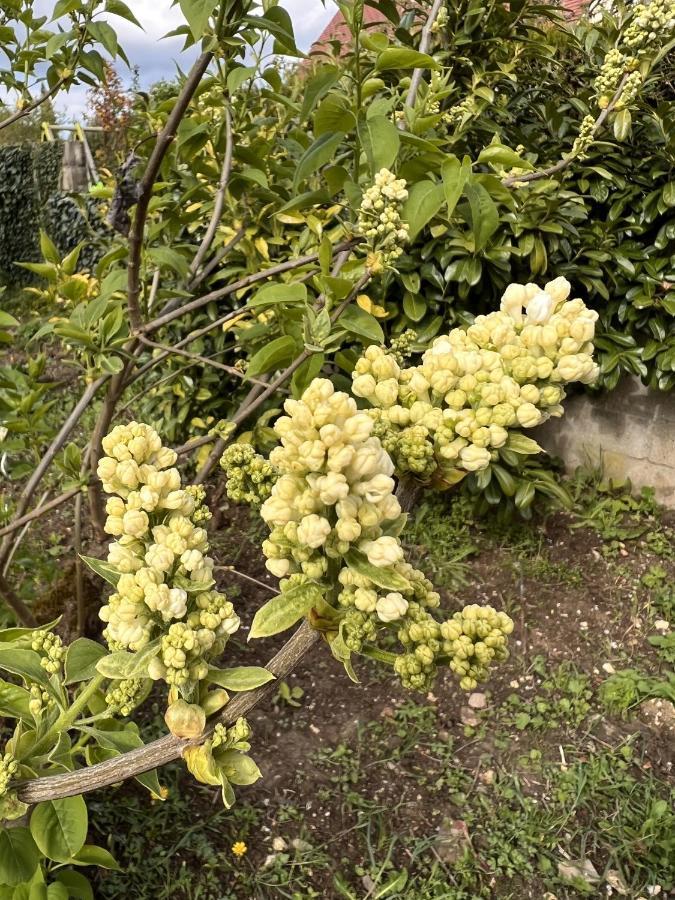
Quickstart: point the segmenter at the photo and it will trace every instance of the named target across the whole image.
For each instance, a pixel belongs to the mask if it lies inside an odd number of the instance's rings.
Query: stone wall
[[[551,420],[536,431],[536,439],[549,453],[561,457],[570,471],[580,466],[601,465],[606,477],[629,478],[635,487],[654,486],[659,501],[670,508],[675,508],[675,395],[648,391],[637,379],[627,378],[612,393],[597,395],[580,395],[566,399],[564,418]]]

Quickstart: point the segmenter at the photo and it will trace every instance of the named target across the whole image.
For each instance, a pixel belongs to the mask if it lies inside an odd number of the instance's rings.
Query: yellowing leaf
[[[376,304],[365,294],[359,294],[356,299],[358,306],[366,312],[378,318],[386,317],[387,313],[386,309]]]
[[[305,224],[305,217],[298,214],[279,214],[276,217],[281,223],[286,224]]]
[[[254,240],[254,245],[262,257],[267,261],[269,261],[269,251],[267,241],[263,237],[259,237]]]

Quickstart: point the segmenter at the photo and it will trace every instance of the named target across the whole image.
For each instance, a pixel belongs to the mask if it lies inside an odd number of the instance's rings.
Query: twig
[[[238,577],[257,585],[274,594],[278,594],[278,589],[255,578],[245,573],[239,571],[232,566],[214,566],[214,571],[228,572]]]
[[[430,44],[433,26],[443,5],[444,0],[434,0],[434,1],[422,30],[422,34],[419,46],[419,52],[423,53],[427,53]],[[416,100],[424,69],[420,68],[416,68],[413,72],[409,88],[405,102],[405,107],[414,107]],[[405,127],[405,120],[401,124],[403,130]]]
[[[36,100],[19,110],[0,122],[0,130],[8,127],[23,118],[29,115],[42,104],[52,97],[57,93],[67,80],[65,77],[60,77],[57,81],[48,91],[43,94]]]
[[[175,138],[177,130],[183,118],[191,100],[212,58],[212,53],[208,51],[201,54],[193,65],[186,79],[164,127],[158,136],[139,186],[139,192],[132,226],[129,237],[129,255],[127,269],[127,306],[129,321],[132,329],[137,330],[142,326],[142,320],[139,301],[141,287],[140,280],[140,273],[143,237],[152,190],[166,153]]]
[[[33,628],[37,627],[37,621],[32,612],[14,591],[3,575],[0,575],[0,593],[7,605],[14,613],[19,623],[25,627]]]
[[[0,537],[8,535],[21,528],[26,524],[63,504],[73,497],[80,491],[80,487],[74,487],[48,502],[43,505],[39,505],[30,512],[20,517],[13,520],[12,522],[0,529]]]
[[[162,350],[167,355],[177,354],[178,355],[210,367],[218,369],[242,380],[246,378],[245,373],[236,368],[199,355],[185,351],[177,347],[168,347],[158,342],[153,341],[140,334],[138,339],[147,346]],[[251,377],[250,381],[255,384],[265,385],[265,383]]]
[[[82,561],[81,557],[82,547],[82,494],[80,491],[76,498],[74,516],[73,547],[75,554],[75,580],[76,608],[77,612],[76,621],[77,634],[81,637],[84,633],[86,624],[86,613]]]
[[[214,256],[193,279],[188,286],[188,290],[192,290],[205,280],[220,263],[225,257],[239,242],[246,232],[245,226],[240,226],[230,240],[220,248]],[[177,301],[180,302],[180,297]]]
[[[39,484],[52,462],[65,443],[84,412],[95,396],[100,386],[107,381],[110,376],[103,375],[89,385],[76,405],[69,415],[21,492],[13,524],[26,513],[29,503]],[[4,564],[10,548],[9,539],[5,538],[0,546],[0,567]]]
[[[207,304],[224,298],[266,279],[318,261],[319,257],[318,252],[283,262],[268,269],[246,276],[238,281],[220,289],[213,291],[194,300],[177,309],[160,316],[137,329],[139,333],[147,334],[152,332],[174,320]],[[353,238],[343,242],[336,247],[337,251],[348,250],[360,242],[361,238]]]
[[[515,175],[502,179],[502,184],[508,187],[536,181],[548,178],[566,169],[576,159],[574,155],[570,154],[560,159],[556,164],[545,169],[520,175]],[[617,89],[607,106],[598,116],[590,134],[594,137],[602,127],[608,117],[614,109],[620,98],[629,75],[628,73],[624,73]]]
[[[148,314],[154,304],[160,281],[160,268],[157,268],[154,273],[148,298],[147,305]]]
[[[30,527],[31,523],[29,520],[23,527],[14,541],[12,546],[8,553],[3,567],[2,568],[2,575],[6,576],[12,560],[17,550]],[[47,490],[40,499],[38,503],[38,508],[42,506],[49,494]]]
[[[259,688],[239,695],[225,706],[223,711],[211,720],[204,733],[197,739],[187,740],[168,735],[145,746],[89,767],[58,775],[33,779],[18,786],[17,795],[22,802],[31,804],[86,793],[138,775],[179,758],[188,747],[198,745],[211,735],[217,723],[232,724],[240,717],[247,714],[275,690],[275,682],[271,681]],[[265,667],[281,680],[291,673],[302,659],[316,645],[320,635],[305,622]]]
[[[231,113],[226,101],[224,109],[225,125],[225,137],[226,145],[221,177],[215,197],[214,209],[205,235],[189,268],[189,277],[194,278],[211,246],[213,241],[223,212],[225,193],[231,172],[233,159],[233,142]]]

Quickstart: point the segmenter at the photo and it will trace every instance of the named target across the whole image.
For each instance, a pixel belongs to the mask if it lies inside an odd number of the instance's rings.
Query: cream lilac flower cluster
[[[442,476],[480,471],[497,458],[499,449],[507,444],[510,428],[532,428],[552,416],[561,416],[565,384],[572,382],[592,383],[599,372],[592,358],[596,312],[588,310],[581,299],[568,300],[571,285],[563,278],[557,278],[542,289],[535,284],[511,284],[503,294],[500,310],[477,318],[468,329],[453,329],[449,335],[437,338],[418,366],[403,369],[390,353],[376,346],[368,347],[353,371],[353,393],[371,403],[376,433],[393,458],[398,472],[410,472],[425,481],[440,467]]]
[[[402,510],[394,494],[393,463],[373,433],[374,421],[367,413],[359,413],[354,399],[336,390],[329,380],[315,378],[299,400],[286,400],[284,408],[287,415],[278,419],[274,426],[282,444],[270,453],[270,462],[280,474],[269,499],[261,506],[261,515],[272,531],[263,545],[267,568],[280,578],[281,595],[297,588],[315,592],[314,604],[337,591],[337,604],[342,613],[338,628],[347,653],[361,651],[365,643],[374,643],[386,626],[397,629],[405,652],[390,659],[405,686],[420,688],[432,681],[443,650],[439,625],[429,611],[439,606],[440,598],[430,581],[404,559],[404,551],[398,536]],[[434,634],[436,643],[429,646],[426,638]],[[396,590],[378,586],[389,582]]]
[[[0,758],[0,798],[5,796],[9,789],[10,782],[18,770],[18,763],[11,752],[6,752]]]
[[[156,679],[162,678],[170,684],[181,685],[203,679],[209,670],[205,658],[221,652],[228,638],[239,626],[239,619],[226,596],[212,589],[214,561],[207,555],[208,545],[206,531],[198,525],[211,515],[203,505],[204,488],[182,488],[180,474],[174,466],[176,453],[163,445],[158,434],[146,424],[134,422],[116,427],[102,442],[106,455],[99,461],[98,472],[106,492],[114,495],[107,501],[105,531],[117,538],[109,547],[107,561],[120,575],[115,591],[100,612],[100,616],[107,624],[104,635],[111,649],[139,650],[159,637],[159,656],[151,660],[149,674]]]
[[[374,184],[365,191],[361,203],[357,225],[357,232],[365,237],[373,251],[379,254],[384,264],[392,262],[403,253],[403,245],[409,240],[409,226],[401,220],[401,206],[408,196],[405,180],[399,179],[388,169],[382,168],[375,177]]]

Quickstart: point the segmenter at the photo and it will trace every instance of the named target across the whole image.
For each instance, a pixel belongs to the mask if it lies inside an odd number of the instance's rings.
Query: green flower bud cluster
[[[431,29],[433,33],[437,33],[443,30],[448,25],[449,19],[449,15],[447,7],[444,4],[440,9],[434,22],[432,25]]]
[[[361,203],[357,225],[357,232],[365,237],[373,251],[380,254],[384,264],[393,261],[403,253],[403,245],[409,240],[408,225],[401,220],[400,211],[402,205],[408,196],[405,179],[396,179],[395,174],[383,167],[375,177],[374,184],[365,191]]]
[[[468,97],[443,112],[443,123],[450,127],[456,127],[464,123],[465,119],[474,114],[475,110],[475,104],[472,97]]]
[[[587,156],[587,152],[593,142],[596,124],[595,116],[589,114],[583,119],[577,136],[569,155],[578,159],[583,159]]]
[[[66,654],[66,650],[59,636],[44,630],[41,630],[33,632],[31,645],[33,650],[37,652],[41,655],[40,664],[49,674],[58,674],[61,670],[62,664]]]
[[[596,312],[588,310],[581,299],[569,300],[570,284],[560,277],[541,288],[534,284],[509,286],[503,295],[500,310],[477,318],[468,329],[454,328],[449,335],[437,338],[418,366],[403,368],[387,350],[373,345],[367,348],[353,370],[353,393],[371,403],[376,424],[375,431],[400,472],[411,472],[425,481],[440,468],[440,476],[454,484],[463,474],[486,468],[509,439],[509,429],[532,428],[552,416],[561,416],[565,384],[575,381],[590,383],[596,379],[598,370],[592,359]]]
[[[111,683],[110,687],[105,697],[105,701],[111,714],[119,714],[123,716],[129,716],[131,713],[142,701],[144,693],[144,683],[143,679],[133,679],[127,679],[117,680]]]
[[[53,705],[54,701],[52,696],[48,692],[44,690],[37,684],[31,684],[29,690],[31,698],[28,705],[30,713],[35,717],[41,716],[43,712]]]
[[[473,604],[454,614],[452,619],[441,624],[440,633],[443,640],[442,648],[444,653],[451,657],[449,664],[451,669],[461,677],[460,686],[465,690],[474,690],[479,683],[487,679],[490,665],[494,662],[502,661],[508,657],[507,638],[513,631],[513,622],[505,612],[498,612],[491,607],[483,607]]]
[[[234,748],[242,750],[249,750],[251,745],[247,742],[251,735],[251,729],[246,719],[240,716],[233,726],[228,727],[221,723],[216,724],[212,738],[210,740],[210,745],[212,749],[220,748],[224,750]]]
[[[212,589],[214,560],[206,554],[209,548],[206,531],[198,525],[211,515],[204,504],[205,492],[202,486],[182,487],[180,474],[174,466],[177,453],[162,445],[160,437],[150,426],[134,422],[116,427],[102,442],[106,456],[100,460],[98,471],[106,491],[115,495],[107,501],[105,530],[117,539],[109,547],[107,562],[120,574],[115,590],[98,614],[107,625],[104,634],[110,648],[138,651],[156,638],[160,638],[160,655],[149,662],[149,675],[170,684],[190,687],[208,674],[208,659],[222,652],[228,637],[239,627],[240,621],[227,597]],[[121,694],[112,701],[128,704]]]
[[[5,752],[0,759],[0,798],[7,794],[11,780],[18,770],[18,763],[11,752]]]
[[[274,467],[261,455],[256,453],[252,445],[245,443],[237,443],[226,448],[220,460],[220,464],[227,475],[227,494],[230,499],[238,503],[246,503],[258,509],[270,495],[277,477]]]
[[[417,340],[418,334],[414,329],[407,329],[390,341],[389,352],[400,365],[413,354],[413,347]]]

